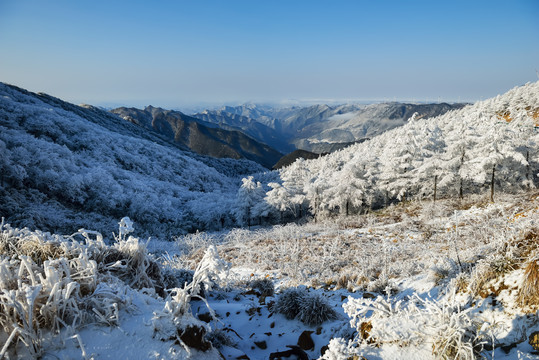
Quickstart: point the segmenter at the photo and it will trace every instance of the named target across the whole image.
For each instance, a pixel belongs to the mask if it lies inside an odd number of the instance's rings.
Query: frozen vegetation
[[[131,236],[132,222],[122,219],[117,237],[105,239],[98,233],[82,229],[69,237],[2,226],[0,240],[0,308],[0,339],[4,346],[0,354],[8,358],[39,356],[46,358],[100,358],[108,356],[128,356],[136,358],[220,358],[219,354],[232,359],[245,355],[252,359],[266,359],[278,352],[294,351],[310,358],[338,359],[359,358],[374,359],[533,358],[539,324],[535,314],[539,307],[537,250],[539,245],[539,192],[530,191],[514,195],[501,195],[495,204],[483,196],[469,197],[463,200],[417,201],[407,202],[368,214],[301,225],[292,224],[256,229],[182,235],[172,242],[156,240],[145,241]]]
[[[218,159],[203,157],[182,149],[114,115],[92,107],[79,107],[42,94],[34,94],[0,83],[0,212],[12,225],[56,232],[71,233],[82,227],[98,228],[107,233],[114,231],[119,217],[128,216],[139,224],[139,229],[149,236],[165,237],[197,229],[218,229],[233,222],[228,210],[232,206],[242,176],[264,170],[257,164],[246,160]]]
[[[80,107],[4,85],[0,85],[1,216],[6,217],[0,227],[0,359],[39,357],[45,358],[272,359],[292,355],[298,358],[347,359],[533,359],[539,350],[539,290],[539,193],[536,189],[539,158],[539,82],[513,89],[505,94],[435,118],[410,120],[406,125],[320,159],[297,162],[278,172],[260,173],[256,164],[198,157],[157,138],[148,138],[137,133],[136,127],[97,109]]]

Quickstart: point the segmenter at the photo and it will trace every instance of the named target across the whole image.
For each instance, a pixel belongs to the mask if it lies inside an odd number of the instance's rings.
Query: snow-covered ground
[[[124,219],[118,236],[107,246],[96,233],[82,231],[69,238],[3,226],[0,238],[0,344],[0,357],[10,358],[40,356],[46,359],[94,358],[167,359],[185,358],[268,359],[272,353],[289,351],[295,345],[295,351],[312,358],[341,359],[353,358],[380,359],[490,358],[503,359],[529,359],[538,357],[528,338],[539,328],[536,314],[539,298],[532,285],[539,239],[539,193],[502,196],[495,204],[478,197],[464,201],[408,202],[366,215],[336,218],[326,222],[186,235],[169,242],[151,240],[147,242],[129,236],[130,224]],[[198,329],[212,345],[202,340],[186,340],[181,333],[190,327]],[[291,300],[290,294],[299,294],[299,300]]]

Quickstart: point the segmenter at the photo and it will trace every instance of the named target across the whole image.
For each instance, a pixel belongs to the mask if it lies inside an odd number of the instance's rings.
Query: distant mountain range
[[[169,110],[149,106],[143,109],[121,107],[110,111],[122,118],[145,129],[155,133],[199,154],[219,158],[248,159],[256,162],[270,169],[275,166],[284,154],[288,154],[297,149],[319,154],[330,153],[380,134],[390,129],[403,125],[416,112],[418,118],[438,116],[448,111],[462,108],[464,104],[420,104],[382,103],[383,104],[361,105],[350,104],[334,106],[324,105],[315,105],[304,107],[292,107],[280,108],[267,105],[247,104],[233,107],[225,106],[218,110],[206,110],[190,116],[179,111]],[[288,163],[298,152],[286,158],[280,163]]]
[[[295,149],[302,149],[317,153],[322,153],[339,149],[361,140],[375,136],[393,128],[403,125],[416,112],[418,118],[439,116],[449,111],[462,108],[465,104],[406,104],[393,102],[388,103],[365,105],[350,104],[337,106],[319,105],[304,107],[275,108],[269,106],[250,104],[233,107],[226,106],[218,110],[207,110],[193,115],[195,118],[224,127],[240,130],[260,141],[277,149],[282,152],[287,153]]]
[[[111,112],[130,122],[169,138],[199,154],[220,158],[246,159],[254,161],[268,168],[272,167],[283,155],[271,147],[255,140],[256,136],[250,137],[241,132],[241,128],[225,124],[219,126],[196,119],[180,112],[149,106],[144,109],[128,108],[123,107],[111,110]],[[251,130],[265,126],[252,120]],[[252,131],[248,134],[253,133],[264,139],[265,130],[256,132]]]

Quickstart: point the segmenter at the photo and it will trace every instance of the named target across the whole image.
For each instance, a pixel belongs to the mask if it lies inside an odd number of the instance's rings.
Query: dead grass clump
[[[526,231],[519,240],[515,242],[515,243],[520,259],[527,259],[531,253],[539,247],[539,229],[533,228]]]
[[[274,294],[274,285],[272,280],[268,278],[263,278],[265,279],[256,279],[251,281],[248,285],[251,289],[252,290],[257,293],[261,296],[273,296]]]
[[[5,231],[0,236],[0,254],[7,256],[28,256],[38,265],[42,265],[44,261],[51,259],[56,259],[62,257],[67,257],[65,249],[59,241],[45,240],[41,235],[41,233],[35,233],[30,236],[25,236],[21,234],[16,235],[16,232],[10,231]]]
[[[461,272],[454,278],[453,283],[454,286],[457,293],[464,293],[468,290],[469,282],[469,278],[466,274]]]
[[[155,289],[156,293],[163,297],[166,295],[164,291],[165,287],[162,274],[159,265],[154,261],[150,259],[144,246],[138,243],[138,240],[132,239],[130,244],[126,242],[118,244],[114,247],[107,248],[95,257],[101,272],[109,272],[123,281],[134,289],[151,288]]]
[[[34,262],[39,265],[43,264],[44,261],[51,259],[57,259],[66,255],[59,242],[46,242],[36,237],[33,239],[19,242],[17,249],[18,254],[31,257]]]
[[[519,289],[518,294],[517,300],[520,306],[530,306],[535,307],[539,305],[539,265],[537,261],[537,258],[533,258],[528,264],[525,269],[524,275],[524,279]]]
[[[352,291],[356,288],[365,284],[369,280],[365,277],[357,274],[342,274],[337,280],[335,284],[335,288],[336,290],[341,289],[347,289],[348,291]]]
[[[472,272],[469,285],[469,288],[473,296],[478,296],[485,298],[491,295],[497,296],[502,289],[503,286],[499,287],[494,287],[493,282],[508,271],[513,269],[510,265],[510,260],[502,256],[500,256],[490,260],[491,261],[483,260],[479,261]]]

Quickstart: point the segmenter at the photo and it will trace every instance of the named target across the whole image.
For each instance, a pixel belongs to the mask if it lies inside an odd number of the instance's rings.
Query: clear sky
[[[226,0],[154,1],[75,0],[55,1],[0,0],[0,80],[34,91],[45,92],[71,102],[99,105],[118,104],[133,106],[153,105],[174,108],[200,103],[299,100],[417,100],[472,101],[502,93],[515,86],[538,80],[539,60],[539,0],[363,1]]]

